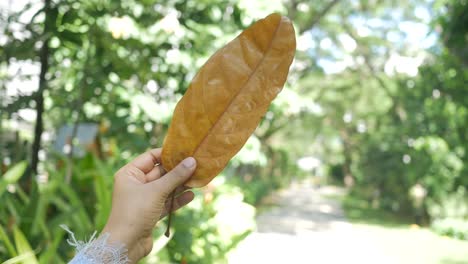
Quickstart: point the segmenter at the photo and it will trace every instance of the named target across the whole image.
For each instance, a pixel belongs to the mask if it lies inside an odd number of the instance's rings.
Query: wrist
[[[125,228],[121,228],[113,224],[109,223],[107,223],[105,227],[103,229],[100,236],[104,235],[108,236],[108,242],[111,243],[117,244],[121,244],[127,248],[129,251],[132,244],[132,240],[128,233],[124,230],[128,230]]]
[[[103,232],[100,236],[96,238],[94,233],[88,242],[84,241],[76,240],[74,235],[65,225],[60,226],[67,231],[71,236],[70,240],[67,240],[69,244],[75,247],[77,253],[70,263],[105,263],[126,264],[131,263],[129,258],[129,254],[128,250],[126,246],[119,242],[113,242],[110,240],[110,236],[108,232]]]

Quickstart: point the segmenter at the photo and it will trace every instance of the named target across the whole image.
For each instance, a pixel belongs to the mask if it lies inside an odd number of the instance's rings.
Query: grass
[[[407,226],[412,224],[412,220],[411,217],[396,214],[383,210],[379,208],[372,208],[367,201],[361,198],[350,195],[346,195],[340,199],[342,203],[343,210],[344,210],[347,217],[351,222],[356,223],[373,224],[382,226],[393,227]]]
[[[383,255],[387,256],[391,259],[390,263],[412,264],[416,263],[435,264],[468,264],[468,241],[464,241],[438,235],[429,229],[412,224],[411,218],[399,216],[382,210],[373,208],[364,200],[348,195],[342,197],[334,197],[341,200],[345,214],[350,221],[356,231],[366,237],[366,239],[372,242],[376,249],[380,250]]]

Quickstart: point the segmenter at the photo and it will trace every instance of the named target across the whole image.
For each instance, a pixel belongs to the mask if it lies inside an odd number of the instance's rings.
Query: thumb
[[[183,184],[188,180],[195,170],[196,166],[196,161],[193,157],[189,157],[185,159],[174,168],[159,179],[153,182],[155,184],[158,186],[157,189],[167,195],[174,191],[175,189]]]

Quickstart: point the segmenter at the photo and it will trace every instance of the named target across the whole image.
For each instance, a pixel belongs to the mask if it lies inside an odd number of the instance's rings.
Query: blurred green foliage
[[[174,218],[174,235],[169,241],[163,240],[161,230],[155,230],[156,249],[147,257],[147,262],[196,263],[223,263],[228,253],[254,226],[254,207],[273,190],[287,186],[293,178],[310,176],[312,172],[298,169],[296,160],[310,155],[320,161],[319,168],[335,182],[343,182],[351,191],[350,203],[357,208],[376,208],[387,214],[423,218],[424,222],[432,222],[437,232],[466,239],[467,211],[456,210],[467,207],[468,169],[468,105],[466,39],[467,2],[463,0],[413,1],[252,1],[248,0],[172,1],[97,1],[45,0],[46,5],[34,2],[1,14],[0,83],[0,158],[2,162],[0,184],[0,260],[20,261],[21,257],[33,263],[66,262],[74,254],[65,241],[67,235],[58,224],[66,224],[81,238],[104,226],[111,203],[112,175],[121,166],[146,149],[162,145],[174,105],[184,92],[197,70],[210,55],[255,20],[275,11],[288,15],[294,22],[298,38],[298,49],[288,82],[245,147],[213,184],[198,191],[197,199]],[[75,127],[84,121],[99,125],[99,135],[89,154],[80,159],[53,148],[53,135],[64,123]],[[421,209],[415,205],[410,190],[419,183],[426,190]],[[412,42],[413,35],[426,28],[425,37],[433,42]],[[40,160],[37,175],[25,166],[35,157]],[[20,90],[17,86],[36,86],[42,82],[41,89]],[[74,134],[68,141],[75,148],[81,147]],[[31,120],[24,120],[26,111],[35,112]],[[31,146],[36,139],[42,146],[35,150]],[[33,128],[42,117],[43,128]]]

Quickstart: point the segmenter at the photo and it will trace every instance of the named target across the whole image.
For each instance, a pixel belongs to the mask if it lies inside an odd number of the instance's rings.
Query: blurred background
[[[235,0],[167,1],[141,0],[116,1],[106,0],[5,0],[0,3],[0,251],[0,261],[7,263],[64,263],[73,257],[74,249],[66,243],[67,233],[58,226],[65,223],[81,239],[88,239],[94,231],[102,228],[109,213],[114,172],[138,154],[152,147],[161,146],[176,102],[180,99],[195,73],[210,55],[255,21],[275,11],[287,15],[294,23],[297,35],[297,52],[285,88],[274,102],[254,134],[221,175],[206,187],[198,190],[196,200],[174,217],[172,238],[162,236],[165,226],[162,222],[154,232],[155,247],[143,263],[380,263],[468,263],[468,0],[403,1],[393,0],[333,0],[319,1],[279,0]]]

